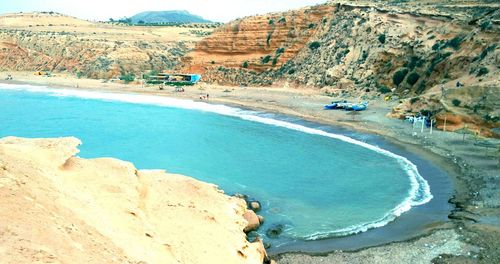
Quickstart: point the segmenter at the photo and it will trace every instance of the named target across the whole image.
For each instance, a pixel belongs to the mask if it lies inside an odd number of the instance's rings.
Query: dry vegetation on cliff
[[[477,18],[472,21],[465,21],[447,18],[445,14],[424,15],[412,12],[382,10],[371,7],[334,4],[327,4],[290,12],[245,18],[228,24],[197,44],[195,50],[188,54],[185,64],[188,68],[205,72],[207,81],[241,85],[265,85],[282,80],[301,85],[307,85],[320,87],[333,86],[342,81],[351,82],[376,90],[381,87],[388,87],[419,94],[443,80],[452,80],[467,75],[494,75],[497,71],[498,57],[499,27],[496,23],[500,15],[499,10],[492,8],[477,8]]]
[[[194,43],[213,30],[208,28],[172,27],[163,27],[131,26],[116,24],[91,22],[50,12],[42,13],[28,13],[8,14],[0,16],[0,70],[36,71],[68,72],[83,77],[109,79],[128,73],[139,76],[142,71],[170,69],[174,67],[180,62],[180,58],[192,47]]]
[[[200,42],[183,62],[187,70],[203,72],[205,81],[223,84],[251,86],[281,85],[298,87],[305,86],[321,88],[323,92],[333,96],[354,96],[364,100],[379,99],[389,95],[395,98],[418,98],[422,103],[431,97],[426,93],[443,84],[450,90],[458,81],[468,87],[488,87],[499,90],[500,20],[500,5],[489,1],[445,2],[426,1],[406,4],[398,1],[356,1],[344,4],[337,2],[283,13],[245,18],[228,24]],[[490,128],[498,127],[498,103],[492,102],[481,109],[473,119],[459,118],[477,126],[486,128],[484,135],[492,135]],[[429,103],[432,107],[418,109],[419,103],[409,107],[400,106],[394,116],[401,117],[418,112],[447,113],[446,105]]]

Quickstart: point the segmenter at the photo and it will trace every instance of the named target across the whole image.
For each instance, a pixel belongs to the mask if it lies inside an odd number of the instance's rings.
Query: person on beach
[[[209,94],[207,94],[206,97],[207,101],[209,98]]]

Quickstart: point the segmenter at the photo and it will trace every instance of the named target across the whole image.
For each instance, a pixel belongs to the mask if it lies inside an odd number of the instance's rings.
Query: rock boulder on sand
[[[130,163],[110,158],[84,159],[75,156],[80,141],[75,138],[45,139],[25,139],[10,137],[0,140],[0,262],[5,263],[170,263],[262,263],[266,257],[261,240],[249,243],[243,230],[248,225],[243,215],[249,213],[243,200],[225,195],[215,186],[183,176],[168,174],[163,171],[138,170]]]

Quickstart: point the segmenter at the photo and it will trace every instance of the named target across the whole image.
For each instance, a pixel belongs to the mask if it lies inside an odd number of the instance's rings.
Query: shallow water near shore
[[[0,136],[45,137],[76,136],[83,141],[80,155],[87,158],[109,156],[131,161],[141,169],[162,168],[172,172],[188,175],[207,182],[215,183],[228,193],[244,193],[259,199],[263,205],[262,215],[267,219],[261,231],[264,236],[266,228],[281,223],[284,227],[284,233],[278,238],[269,239],[275,248],[287,248],[297,246],[307,240],[343,236],[386,225],[412,206],[417,207],[388,225],[397,224],[401,218],[433,203],[427,182],[421,177],[413,163],[399,155],[398,151],[408,157],[404,152],[374,136],[335,129],[280,116],[247,111],[235,108],[151,96],[129,95],[53,89],[38,87],[1,85],[6,89],[0,90],[1,120]],[[426,178],[426,173],[434,173],[425,166],[426,170],[422,175]],[[372,144],[382,145],[380,149]],[[412,161],[420,159],[413,157]]]

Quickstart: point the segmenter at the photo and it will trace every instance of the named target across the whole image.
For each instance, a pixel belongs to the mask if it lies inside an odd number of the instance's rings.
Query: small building
[[[172,73],[174,74],[166,73],[159,73],[158,75],[154,76],[149,76],[147,80],[146,79],[146,83],[151,84],[160,84],[176,86],[194,85],[195,84],[201,80],[201,75],[197,74],[182,74]]]

